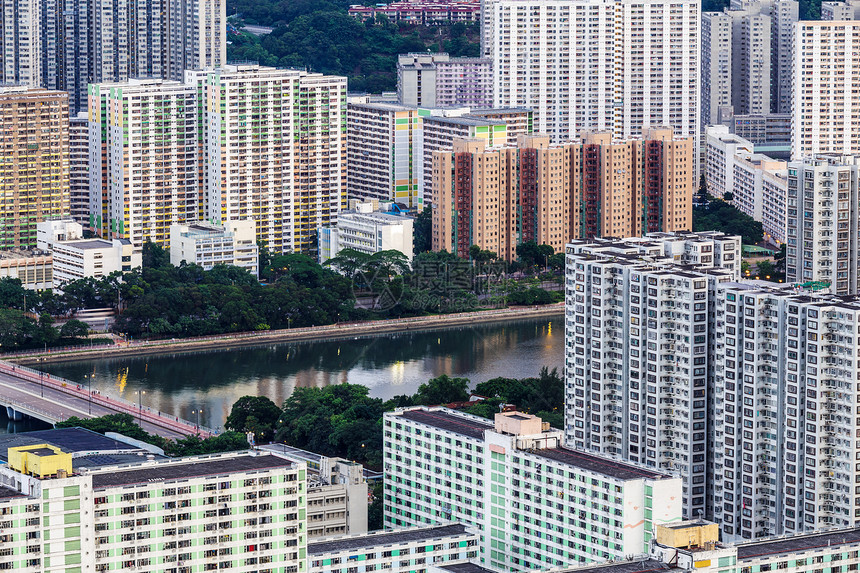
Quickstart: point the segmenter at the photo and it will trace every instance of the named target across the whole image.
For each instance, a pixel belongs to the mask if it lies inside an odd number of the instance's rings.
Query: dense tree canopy
[[[693,207],[693,231],[716,230],[735,235],[740,235],[744,244],[757,244],[763,240],[763,230],[762,223],[743,213],[729,203],[719,199],[711,199],[707,205]]]
[[[231,34],[228,49],[229,60],[255,60],[264,65],[307,69],[311,71],[348,77],[350,91],[378,93],[395,90],[397,54],[410,52],[445,51],[454,56],[479,56],[478,27],[461,23],[432,27],[398,24],[381,17],[374,21],[362,22],[348,15],[349,2],[323,0],[318,2],[310,0],[273,2],[269,0],[237,0],[232,3],[237,14],[233,19],[240,25],[244,22],[274,27],[272,33],[259,37],[247,33]]]

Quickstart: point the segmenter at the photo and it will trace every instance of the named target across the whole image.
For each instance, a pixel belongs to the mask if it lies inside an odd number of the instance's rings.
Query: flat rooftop
[[[19,497],[27,497],[23,493],[16,490],[8,487],[4,485],[0,485],[0,500],[5,499],[9,499]]]
[[[428,411],[427,410],[409,410],[401,413],[400,417],[417,422],[477,439],[483,439],[485,430],[494,430],[494,424],[488,420],[486,423],[452,414],[444,411]]]
[[[466,562],[462,563],[456,563],[443,565],[439,567],[452,573],[497,573],[492,570],[483,567],[478,564],[471,562]]]
[[[565,448],[554,448],[552,449],[534,449],[530,453],[537,456],[564,463],[568,465],[591,471],[621,480],[642,479],[656,479],[672,477],[666,474],[617,461],[612,459]]]
[[[588,571],[598,573],[647,573],[674,569],[674,567],[655,559],[646,558],[639,560],[633,560],[615,563],[586,565],[573,568],[561,569],[560,572],[571,572],[582,573]]]
[[[834,530],[827,532],[792,536],[766,541],[737,544],[737,556],[738,560],[755,558],[786,553],[800,552],[812,550],[819,548],[860,543],[860,528]]]
[[[112,243],[108,241],[99,239],[91,239],[89,240],[82,240],[66,241],[59,243],[62,245],[73,247],[83,250],[89,250],[109,248],[112,247]]]
[[[431,540],[446,537],[462,535],[467,533],[465,525],[460,524],[452,524],[433,527],[410,528],[398,531],[376,533],[338,538],[330,541],[323,541],[308,543],[308,555],[315,555],[358,550],[374,547],[403,544],[415,541]]]
[[[7,448],[35,445],[40,444],[48,444],[59,448],[68,453],[98,452],[142,450],[136,446],[123,442],[83,428],[62,428],[11,434],[0,434],[0,460],[7,461]]]
[[[258,470],[262,470],[283,467],[293,467],[294,463],[288,460],[272,455],[253,456],[245,455],[232,457],[173,462],[162,462],[152,465],[141,466],[137,468],[121,469],[108,472],[92,474],[93,484],[93,489],[137,484],[155,481],[167,481]]]

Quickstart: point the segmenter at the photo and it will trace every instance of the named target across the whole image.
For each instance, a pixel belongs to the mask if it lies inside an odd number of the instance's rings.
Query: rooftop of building
[[[512,108],[495,108],[473,109],[470,110],[470,115],[500,115],[507,114],[532,113],[533,109],[522,107],[516,107]]]
[[[596,573],[649,573],[674,569],[674,567],[661,561],[647,557],[641,559],[637,559],[626,561],[607,563],[599,563],[591,564],[569,568],[555,569],[552,573],[564,573],[568,572],[583,573],[592,571]]]
[[[377,102],[358,103],[350,102],[348,106],[380,111],[398,112],[405,111],[417,111],[417,108],[403,105],[397,103]]]
[[[0,485],[0,499],[7,499],[19,497],[26,497],[23,493],[16,490],[8,487],[4,485]]]
[[[110,248],[113,246],[111,242],[103,239],[80,239],[82,240],[63,241],[59,243],[55,243],[63,246],[72,247],[83,250],[90,250]]]
[[[546,449],[536,448],[529,452],[534,455],[545,458],[621,480],[642,479],[660,479],[672,477],[666,474],[625,463],[608,458],[576,450],[562,447],[558,448]]]
[[[474,127],[487,126],[502,125],[497,121],[487,120],[472,116],[465,115],[463,116],[450,117],[436,116],[428,116],[423,118],[425,123],[428,122],[434,122],[453,125],[458,125]]]
[[[412,219],[404,214],[398,214],[390,212],[375,211],[367,212],[362,212],[355,210],[345,210],[338,215],[339,219],[348,219],[353,217],[373,219],[374,220],[382,223],[395,224],[402,224],[405,220]]]
[[[774,555],[803,552],[821,548],[860,543],[860,527],[851,529],[841,529],[824,532],[790,536],[786,537],[746,543],[736,545],[738,561]]]
[[[183,459],[174,461],[167,461],[128,468],[118,468],[112,471],[92,474],[93,488],[101,488],[123,486],[159,481],[169,481],[218,475],[295,466],[293,461],[274,455],[231,455],[222,457]]]
[[[52,256],[51,253],[37,249],[13,249],[11,250],[0,251],[0,260],[24,259],[40,257],[48,257]]]
[[[422,409],[403,410],[399,415],[403,418],[425,424],[439,429],[446,430],[476,439],[483,439],[485,431],[494,429],[494,424],[490,421],[483,422],[471,417],[453,414],[444,410],[438,410],[430,411]]]
[[[59,448],[64,452],[72,454],[73,467],[75,470],[83,468],[96,468],[143,462],[149,456],[162,459],[165,457],[134,445],[82,428],[76,427],[44,430],[14,434],[0,434],[0,462],[8,462],[8,449],[18,447],[42,444],[48,444]]]
[[[492,570],[484,567],[476,563],[469,561],[471,562],[452,563],[439,566],[439,568],[443,569],[452,573],[496,573]]]
[[[347,551],[353,551],[375,547],[397,545],[419,541],[428,541],[445,537],[464,535],[468,533],[465,524],[451,524],[429,527],[416,527],[388,532],[380,532],[335,538],[329,541],[324,540],[308,543],[308,555],[328,554]]]

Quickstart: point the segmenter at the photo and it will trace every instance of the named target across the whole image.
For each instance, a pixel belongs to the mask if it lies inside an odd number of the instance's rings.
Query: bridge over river
[[[142,428],[148,432],[167,438],[179,438],[196,434],[203,438],[210,436],[213,432],[194,423],[160,412],[130,401],[107,397],[71,381],[26,367],[0,360],[0,406],[5,407],[10,419],[20,419],[22,414],[53,424],[73,416],[80,418],[92,418],[109,414],[126,413],[135,417]]]

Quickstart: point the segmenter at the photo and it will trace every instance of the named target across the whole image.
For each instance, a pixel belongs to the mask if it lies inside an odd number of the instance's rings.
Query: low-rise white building
[[[105,277],[116,271],[127,272],[142,265],[142,253],[140,248],[135,248],[128,239],[82,239],[83,227],[72,219],[45,221],[37,224],[37,243],[39,249],[52,254],[52,278],[53,288],[60,288],[66,283],[86,277],[98,278]]]
[[[0,279],[7,278],[16,278],[20,280],[24,288],[34,290],[52,289],[53,285],[52,272],[52,257],[50,253],[38,250],[27,251],[21,250],[14,250],[10,251],[0,251]]]
[[[259,275],[259,251],[256,241],[256,230],[255,221],[251,219],[228,221],[222,225],[200,222],[189,224],[173,224],[170,229],[170,263],[178,267],[183,262],[200,265],[205,270],[210,270],[217,264],[232,265],[245,269],[255,277]]]
[[[352,209],[339,214],[336,226],[319,228],[319,255],[321,263],[337,256],[342,249],[351,249],[368,254],[386,250],[396,250],[403,253],[410,262],[413,256],[413,218],[400,213],[399,210],[385,211],[375,209],[376,202],[354,202]],[[389,203],[380,207],[397,209],[395,205]]]
[[[731,204],[763,225],[766,238],[777,244],[785,243],[787,222],[786,207],[788,188],[787,163],[755,152],[753,143],[728,132],[727,126],[711,126],[706,129],[705,139],[706,169],[705,173],[708,192],[715,197],[723,198],[730,192]]]
[[[377,571],[389,573],[424,573],[431,565],[453,562],[461,562],[478,557],[479,536],[475,530],[460,523],[425,527],[414,527],[390,531],[380,531],[368,534],[317,540],[308,544],[309,573],[367,573]]]

